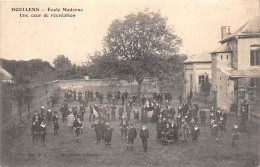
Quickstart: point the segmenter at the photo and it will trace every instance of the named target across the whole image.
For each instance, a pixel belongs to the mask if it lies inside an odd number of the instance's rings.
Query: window
[[[260,79],[258,78],[251,78],[250,86],[253,87],[259,87],[260,83]]]
[[[202,84],[204,80],[204,75],[200,75],[202,76],[199,76],[199,84]]]
[[[226,59],[228,59],[228,55],[226,55]]]
[[[221,81],[221,76],[220,79]]]
[[[253,66],[259,66],[260,64],[260,46],[251,46],[250,51],[250,65]]]
[[[221,61],[223,57],[221,54]]]

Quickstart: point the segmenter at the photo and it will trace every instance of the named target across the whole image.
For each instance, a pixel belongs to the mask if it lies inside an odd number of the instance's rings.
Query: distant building
[[[14,83],[12,75],[5,70],[1,67],[0,68],[0,77],[1,83]]]
[[[192,56],[186,60],[185,59],[184,64],[185,78],[186,82],[184,95],[186,95],[187,96],[190,92],[191,90],[193,93],[193,95],[196,99],[200,93],[201,85],[205,80],[207,76],[210,81],[211,77],[211,56],[208,52],[204,52],[204,53],[197,54]]]
[[[236,31],[234,33],[230,33],[230,28],[225,26],[221,27],[221,46],[212,52],[211,51],[212,65],[212,96],[214,103],[217,107],[228,111],[232,103],[239,105],[241,100],[245,99],[250,101],[252,109],[259,104],[260,86],[260,17],[254,17]]]

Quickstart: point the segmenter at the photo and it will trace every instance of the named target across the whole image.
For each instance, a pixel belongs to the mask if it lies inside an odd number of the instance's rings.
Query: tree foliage
[[[114,20],[108,29],[107,35],[104,38],[104,46],[102,52],[96,52],[89,63],[89,72],[90,78],[108,78],[115,77],[121,80],[125,80],[130,82],[137,81],[139,85],[142,83],[145,77],[154,77],[161,81],[171,82],[175,85],[183,80],[183,71],[182,62],[187,58],[182,56],[176,55],[182,43],[181,39],[176,35],[172,27],[167,25],[167,18],[163,18],[159,12],[152,12],[148,10],[144,10],[146,11],[130,14],[121,19]]]
[[[63,55],[58,55],[53,61],[53,62],[55,69],[57,79],[81,79],[86,75],[87,75],[86,71],[86,67],[84,66],[76,66],[76,64],[72,64],[68,57],[66,57]]]
[[[143,12],[138,12],[137,14],[131,13],[133,14],[127,15],[123,20],[118,19],[113,21],[108,30],[108,34],[104,39],[104,49],[105,51],[103,55],[107,58],[99,58],[99,60],[109,59],[109,58],[113,60],[113,65],[116,65],[116,69],[112,67],[112,71],[117,78],[129,81],[137,81],[140,85],[143,81],[144,77],[148,76],[151,77],[159,77],[163,72],[163,66],[164,60],[170,58],[173,54],[177,52],[182,43],[181,39],[176,35],[172,27],[167,26],[167,18],[162,17],[159,12],[151,12],[146,10]]]
[[[14,80],[16,84],[21,84],[36,83],[50,81],[55,79],[55,69],[51,66],[49,62],[41,60],[42,59],[34,59],[27,61],[17,61],[13,60],[9,61],[10,60],[1,59],[1,66],[12,75]]]

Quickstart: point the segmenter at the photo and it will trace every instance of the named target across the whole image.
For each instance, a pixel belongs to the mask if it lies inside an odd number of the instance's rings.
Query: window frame
[[[260,66],[260,46],[258,46],[258,49],[250,49],[250,66]]]

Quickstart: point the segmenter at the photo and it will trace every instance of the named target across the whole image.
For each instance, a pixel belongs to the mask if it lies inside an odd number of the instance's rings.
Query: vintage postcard
[[[21,0],[16,1],[2,0],[0,4],[0,151],[0,167],[55,166],[68,167],[95,166],[99,167],[108,166],[138,167],[145,166],[229,166],[236,167],[241,166],[252,167],[259,166],[260,78],[260,0],[254,0],[96,0],[77,1]]]

